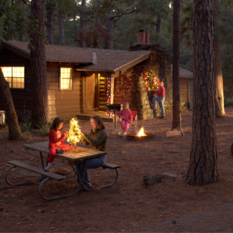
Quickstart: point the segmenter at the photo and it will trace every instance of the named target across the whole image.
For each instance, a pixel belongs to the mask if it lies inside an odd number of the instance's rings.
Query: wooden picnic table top
[[[100,151],[87,148],[80,147],[76,147],[81,150],[79,151],[74,151],[74,149],[70,150],[72,151],[67,151],[62,154],[57,154],[57,156],[67,159],[75,161],[92,158],[101,156],[102,155],[106,154],[106,152],[104,151]],[[44,141],[44,142],[35,143],[31,144],[24,144],[23,146],[30,149],[35,150],[49,154],[48,141]]]

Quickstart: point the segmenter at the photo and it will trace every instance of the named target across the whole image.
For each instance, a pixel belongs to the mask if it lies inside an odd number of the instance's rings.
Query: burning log
[[[153,177],[145,176],[143,178],[143,184],[146,186],[156,183],[161,183],[164,179],[168,178],[172,179],[176,179],[176,176],[172,174],[168,173],[163,173],[165,174],[159,174]]]

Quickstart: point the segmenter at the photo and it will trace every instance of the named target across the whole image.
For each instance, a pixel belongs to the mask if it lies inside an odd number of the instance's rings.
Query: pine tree
[[[78,120],[77,120],[74,118],[72,118],[70,122],[70,128],[67,134],[67,142],[69,142],[69,144],[74,144],[75,149],[76,147],[76,143],[79,142],[80,142],[81,137],[81,133],[80,126],[78,124]]]

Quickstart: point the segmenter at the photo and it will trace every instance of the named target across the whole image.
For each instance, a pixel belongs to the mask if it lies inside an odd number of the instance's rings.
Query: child
[[[129,105],[128,103],[124,103],[123,106],[123,110],[121,110],[118,114],[119,117],[122,118],[122,121],[120,122],[121,126],[121,128],[123,131],[123,135],[126,136],[127,134],[128,129],[130,125],[132,119],[132,115],[130,110],[129,109]],[[117,133],[120,135],[121,134],[121,130]]]
[[[51,164],[53,161],[57,153],[61,154],[65,152],[63,151],[67,151],[73,148],[72,146],[63,144],[65,139],[66,139],[67,130],[63,136],[61,129],[62,130],[64,120],[58,117],[56,117],[53,122],[50,128],[49,139],[49,150],[48,165],[43,169],[48,172],[51,167]]]

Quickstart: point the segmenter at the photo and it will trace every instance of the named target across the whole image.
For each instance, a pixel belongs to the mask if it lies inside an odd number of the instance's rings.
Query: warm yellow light
[[[72,86],[72,68],[60,68],[60,89],[63,89],[70,90]]]
[[[3,74],[6,80],[9,84],[9,87],[12,88],[16,88],[23,89],[24,87],[24,83],[25,71],[24,67],[1,67]]]
[[[142,136],[146,136],[146,134],[144,132],[144,128],[142,127],[138,133],[137,136],[141,137]]]

